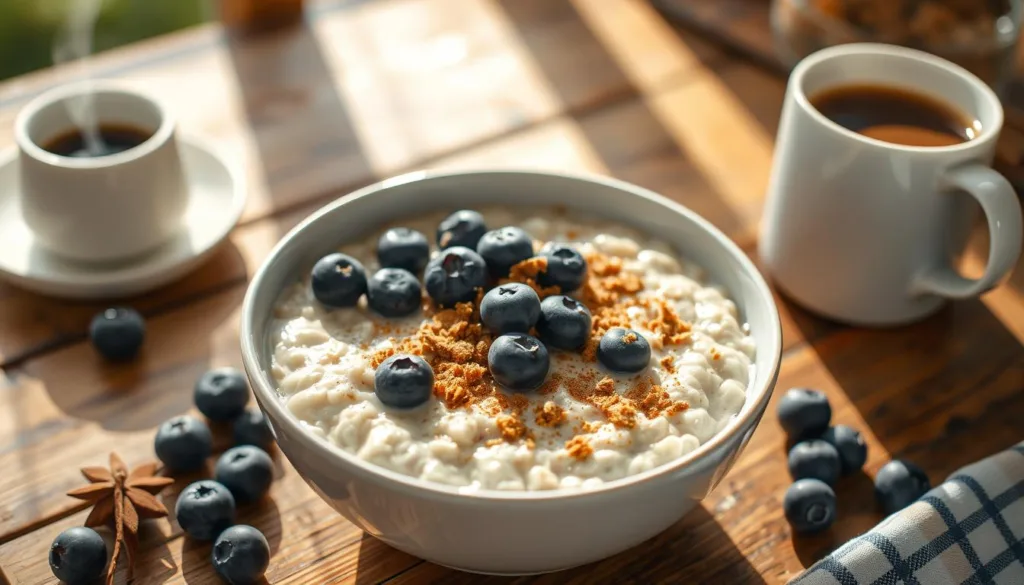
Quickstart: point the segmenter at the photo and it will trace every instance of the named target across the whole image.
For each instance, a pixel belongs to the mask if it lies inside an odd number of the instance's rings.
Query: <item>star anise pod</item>
[[[141,464],[129,473],[124,463],[116,453],[110,453],[110,469],[99,467],[88,467],[81,469],[82,474],[92,483],[71,491],[66,495],[93,503],[93,508],[85,522],[85,526],[90,527],[112,524],[115,532],[114,548],[107,575],[107,584],[112,585],[122,547],[126,553],[128,562],[128,579],[132,578],[135,553],[138,546],[139,519],[164,517],[168,515],[168,510],[155,496],[167,486],[173,483],[173,479],[155,475],[158,469],[158,463]]]

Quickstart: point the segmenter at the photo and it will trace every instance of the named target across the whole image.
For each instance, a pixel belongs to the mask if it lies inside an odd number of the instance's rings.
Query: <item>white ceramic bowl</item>
[[[558,570],[596,561],[634,546],[670,527],[706,496],[730,468],[760,420],[776,381],[781,353],[781,331],[777,311],[767,285],[745,254],[715,227],[691,211],[649,191],[614,179],[533,172],[494,171],[442,174],[416,173],[385,181],[328,204],[286,235],[255,274],[244,302],[241,330],[242,358],[257,399],[271,423],[281,450],[309,485],[348,520],[397,549],[440,564],[464,570],[496,574],[527,574]],[[424,212],[490,205],[537,207],[559,205],[594,213],[641,229],[670,243],[683,255],[704,267],[713,281],[728,288],[757,342],[756,370],[743,409],[722,432],[690,454],[670,464],[587,491],[504,492],[487,491],[466,495],[454,488],[409,477],[370,464],[304,431],[278,398],[269,370],[271,359],[270,325],[273,306],[284,289],[309,270],[315,260],[347,241],[367,236],[385,223]]]

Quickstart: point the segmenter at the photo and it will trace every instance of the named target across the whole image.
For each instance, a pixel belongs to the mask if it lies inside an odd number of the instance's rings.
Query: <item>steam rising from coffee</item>
[[[73,63],[85,85],[86,91],[66,101],[69,116],[82,135],[85,148],[91,155],[97,156],[105,152],[106,148],[100,133],[92,90],[89,86],[91,79],[87,57],[92,54],[95,24],[99,15],[102,0],[73,0],[70,4],[70,11],[67,19],[55,37],[52,53],[55,64]]]

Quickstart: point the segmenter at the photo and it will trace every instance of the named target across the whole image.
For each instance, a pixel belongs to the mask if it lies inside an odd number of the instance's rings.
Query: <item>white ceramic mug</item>
[[[19,167],[22,214],[39,244],[53,253],[78,261],[115,261],[141,255],[168,241],[179,230],[188,201],[189,193],[177,146],[175,121],[155,99],[112,83],[93,82],[59,87],[37,97],[20,111],[15,122],[15,138],[19,152]],[[122,152],[93,158],[75,158],[52,153],[42,147],[57,137],[76,129],[72,113],[74,108],[90,108],[101,126],[111,124],[133,127],[151,134],[147,141]]]
[[[766,269],[780,290],[807,308],[840,321],[864,325],[893,325],[917,320],[939,309],[945,300],[974,297],[994,287],[1012,268],[1021,252],[1022,222],[1018,197],[1006,179],[990,168],[1004,115],[999,101],[987,85],[963,68],[923,52],[882,44],[848,44],[825,49],[809,56],[796,67],[790,76],[778,135],[759,248]],[[914,147],[879,141],[848,130],[826,118],[811,105],[810,97],[824,90],[865,83],[900,88],[934,97],[980,122],[980,135],[971,141],[944,147]],[[991,242],[986,270],[978,280],[962,277],[953,266],[954,256],[963,249],[972,221],[971,197],[979,203],[987,219]]]

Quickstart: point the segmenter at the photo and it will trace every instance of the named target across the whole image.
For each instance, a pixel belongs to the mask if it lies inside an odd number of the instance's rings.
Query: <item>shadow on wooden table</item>
[[[203,301],[202,312],[194,311],[171,324],[156,317],[146,325],[151,329],[139,357],[129,364],[111,364],[104,362],[88,344],[75,344],[54,354],[65,366],[33,368],[30,372],[44,387],[54,405],[69,417],[95,422],[108,431],[133,431],[152,428],[173,415],[187,412],[192,406],[192,388],[197,378],[210,366],[206,357],[198,361],[194,356],[210,356],[216,354],[211,348],[240,305],[245,291],[242,287],[230,287],[220,294],[209,296]],[[22,416],[15,416],[17,421],[34,420],[27,412]],[[38,432],[61,432],[60,428],[49,429],[41,428]],[[186,304],[193,299],[185,299],[179,304]],[[159,368],[153,365],[158,362],[165,365]],[[85,380],[94,376],[97,381]]]
[[[257,35],[228,35],[227,44],[234,67],[248,120],[256,143],[260,165],[271,198],[270,207],[279,210],[308,201],[327,185],[356,186],[372,182],[374,174],[359,142],[352,119],[336,85],[336,74],[330,68],[313,30],[303,24]]]
[[[892,456],[909,458],[929,471],[934,484],[954,470],[1020,441],[1020,417],[1024,407],[1024,347],[980,299],[952,303],[935,315],[919,323],[891,329],[845,328],[812,342],[812,346],[841,389],[862,415],[871,432]]]

